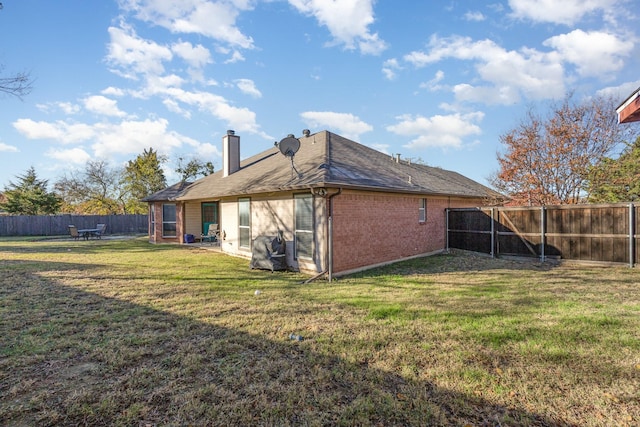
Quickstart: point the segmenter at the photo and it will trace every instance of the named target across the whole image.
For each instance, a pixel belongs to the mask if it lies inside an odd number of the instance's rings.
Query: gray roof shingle
[[[243,161],[238,171],[226,177],[220,171],[192,183],[175,195],[175,200],[183,201],[245,195],[269,192],[305,189],[313,187],[336,187],[367,190],[467,197],[503,197],[498,193],[458,173],[420,164],[412,164],[402,160],[398,162],[390,156],[330,132],[324,131],[299,138],[301,145],[293,160],[281,154],[276,146]],[[164,195],[160,192],[148,197],[146,201],[163,200]]]

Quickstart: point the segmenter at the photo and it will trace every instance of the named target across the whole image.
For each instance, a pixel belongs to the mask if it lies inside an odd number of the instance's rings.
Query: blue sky
[[[88,159],[103,159],[118,167],[151,146],[170,159],[166,172],[169,184],[178,179],[172,171],[178,157],[197,157],[221,168],[221,137],[231,128],[241,137],[242,159],[267,149],[290,133],[300,137],[303,129],[331,131],[377,149],[461,173],[484,184],[497,167],[496,154],[500,147],[499,136],[517,125],[527,109],[561,98],[572,90],[578,98],[610,93],[621,101],[640,85],[640,0],[505,0],[501,1],[315,0],[64,0],[3,0],[0,12],[0,77],[28,70],[34,79],[33,91],[22,100],[9,96],[0,97],[0,190],[33,165],[38,175],[51,183],[70,170],[83,168]]]

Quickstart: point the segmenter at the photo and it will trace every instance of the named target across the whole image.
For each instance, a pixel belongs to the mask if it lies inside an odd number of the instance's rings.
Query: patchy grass
[[[150,245],[141,239],[117,241],[13,241],[0,239],[0,420],[9,425],[81,425],[310,425],[631,426],[640,424],[640,269],[560,266],[554,267],[464,255],[442,255],[393,265],[330,282],[319,281],[303,286],[301,274],[250,271],[246,260],[184,246]],[[290,333],[303,335],[303,341],[289,340]]]

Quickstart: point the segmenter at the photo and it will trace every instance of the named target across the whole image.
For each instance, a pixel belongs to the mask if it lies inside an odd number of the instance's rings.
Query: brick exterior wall
[[[152,243],[184,243],[184,204],[182,203],[176,202],[176,237],[163,237],[162,230],[162,209],[164,202],[154,202],[155,212],[155,233],[152,233],[151,217],[149,217],[149,241]],[[174,202],[165,202],[169,204]]]
[[[333,209],[333,273],[339,273],[446,249],[445,208],[480,207],[484,200],[443,197],[427,197],[426,222],[419,222],[420,195],[351,191],[347,190],[332,199]],[[256,197],[251,198],[252,238],[261,233],[273,234],[274,230],[282,229],[289,244],[287,248],[289,265],[313,272],[325,270],[326,241],[324,198],[315,198],[315,242],[314,259],[301,265],[293,259],[293,197],[290,192],[275,199]],[[151,233],[151,219],[149,223],[149,242],[154,243],[184,243],[185,229],[193,230],[201,225],[200,218],[194,214],[199,212],[199,203],[192,202],[188,208],[184,203],[176,202],[177,230],[176,237],[162,237],[162,202],[155,202],[156,232]],[[221,250],[237,255],[251,256],[251,252],[237,249],[237,198],[220,201],[221,230],[225,230],[226,239],[222,243]]]
[[[483,202],[479,199],[454,199],[446,197],[427,197],[427,217],[425,222],[419,222],[419,212],[420,196],[384,193],[358,192],[345,192],[333,199],[333,271],[337,273],[445,249],[445,208],[480,206]]]

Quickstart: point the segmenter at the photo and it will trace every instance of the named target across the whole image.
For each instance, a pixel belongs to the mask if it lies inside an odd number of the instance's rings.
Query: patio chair
[[[96,229],[98,230],[95,234],[98,239],[101,239],[101,237],[104,233],[106,229],[107,224],[97,224]]]
[[[218,241],[218,224],[209,224],[208,230],[207,234],[202,234],[201,237],[201,242],[203,243],[207,240],[212,244]]]
[[[74,240],[79,240],[79,239],[81,236],[78,231],[77,227],[74,225],[69,225],[68,228],[69,228],[69,232],[72,238],[76,239]]]

